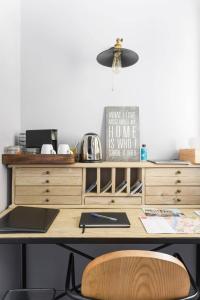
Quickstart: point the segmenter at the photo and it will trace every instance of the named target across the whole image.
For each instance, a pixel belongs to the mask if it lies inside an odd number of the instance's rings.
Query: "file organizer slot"
[[[112,193],[112,169],[110,168],[101,168],[100,173],[100,192],[101,194],[108,193]]]
[[[123,194],[127,193],[127,176],[126,169],[124,168],[116,168],[116,172],[115,185],[115,193],[118,194],[124,193]]]
[[[86,188],[85,193],[97,193],[97,168],[86,168]],[[96,187],[95,185],[96,182]]]

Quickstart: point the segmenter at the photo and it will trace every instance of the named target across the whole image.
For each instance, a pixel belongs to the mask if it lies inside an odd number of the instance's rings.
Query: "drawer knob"
[[[181,194],[181,189],[180,191],[179,189],[175,192],[179,194],[180,192]]]
[[[49,183],[49,180],[46,180],[46,183]]]
[[[177,202],[181,202],[181,199],[179,198],[177,198]]]
[[[181,171],[179,170],[175,172],[177,173],[175,174],[181,174]]]
[[[49,202],[49,199],[45,199],[45,202]]]
[[[49,193],[50,192],[48,188],[46,191],[46,193]]]
[[[176,184],[180,184],[181,182],[181,180],[177,180],[176,183]]]
[[[115,203],[115,200],[113,199],[112,198],[111,203]]]
[[[46,171],[46,174],[49,175],[50,173],[50,171]]]

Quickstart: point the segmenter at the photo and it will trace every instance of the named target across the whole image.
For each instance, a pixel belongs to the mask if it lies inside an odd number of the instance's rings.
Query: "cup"
[[[58,154],[71,154],[70,148],[68,144],[59,144],[58,149]]]
[[[52,144],[43,144],[41,150],[41,154],[56,154],[56,152],[53,148]]]

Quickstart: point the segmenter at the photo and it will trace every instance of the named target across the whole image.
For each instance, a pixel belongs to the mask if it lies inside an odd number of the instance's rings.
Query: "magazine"
[[[151,216],[166,217],[175,216],[177,217],[184,216],[184,212],[183,214],[179,209],[166,209],[160,208],[162,209],[158,208],[143,208],[143,210],[146,216]]]
[[[145,217],[140,217],[140,219],[147,232],[152,234],[171,233],[169,234],[178,233],[180,234],[183,233],[189,234],[194,233],[200,233],[200,222],[199,218],[179,217],[167,217],[143,216]]]

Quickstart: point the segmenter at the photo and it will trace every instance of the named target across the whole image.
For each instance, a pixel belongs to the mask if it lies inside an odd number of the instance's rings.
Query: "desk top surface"
[[[60,209],[60,211],[47,233],[20,233],[0,234],[0,243],[18,243],[22,242],[33,243],[57,243],[61,242],[72,243],[95,243],[134,243],[132,242],[149,243],[151,242],[156,243],[165,242],[169,243],[175,240],[179,243],[200,243],[200,234],[150,234],[146,232],[139,218],[143,213],[140,208],[122,209],[105,209],[106,212],[126,212],[131,224],[131,228],[86,228],[84,233],[82,233],[82,229],[78,227],[80,218],[82,212],[99,211],[99,209],[73,209]],[[197,216],[194,213],[195,208],[185,208],[180,210],[188,217]],[[12,208],[8,208],[0,214],[0,218],[7,213]],[[100,210],[104,212],[104,209]]]

